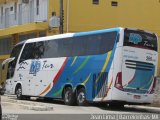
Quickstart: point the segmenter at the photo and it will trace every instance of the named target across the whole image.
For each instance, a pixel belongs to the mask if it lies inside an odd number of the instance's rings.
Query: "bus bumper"
[[[153,103],[154,94],[140,94],[127,92],[121,91],[115,88],[112,92],[112,96],[111,101],[122,101],[126,103],[135,104],[149,104]]]

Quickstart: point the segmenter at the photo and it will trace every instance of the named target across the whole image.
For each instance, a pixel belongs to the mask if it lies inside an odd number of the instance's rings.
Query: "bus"
[[[75,33],[69,33],[45,37],[30,39],[17,44],[13,49],[11,53],[11,57],[9,58],[6,86],[6,93],[11,94],[16,94],[18,99],[27,99],[32,96],[57,99],[62,99],[66,105],[74,105],[76,104],[80,106],[84,105],[88,102],[102,102],[106,103],[110,106],[118,105],[119,106],[123,106],[126,104],[148,104],[152,103],[156,84],[156,79],[158,55],[158,43],[156,34],[150,32],[136,29],[123,28],[119,27],[115,28]]]

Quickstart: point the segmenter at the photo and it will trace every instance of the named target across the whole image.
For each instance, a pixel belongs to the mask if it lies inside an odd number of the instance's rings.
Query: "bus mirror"
[[[5,60],[2,62],[2,66],[3,66],[7,63],[9,63],[15,59],[15,57],[11,57],[13,58],[9,58]]]

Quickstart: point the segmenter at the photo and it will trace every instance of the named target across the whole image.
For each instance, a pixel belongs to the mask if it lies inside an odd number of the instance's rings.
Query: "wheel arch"
[[[79,89],[80,90],[82,88],[84,88],[86,92],[86,88],[85,85],[81,84],[78,84],[76,87],[75,92],[77,97],[77,93]]]
[[[64,96],[64,92],[67,87],[71,87],[73,90],[73,85],[71,84],[65,84],[62,91],[62,95],[61,96],[63,100]]]

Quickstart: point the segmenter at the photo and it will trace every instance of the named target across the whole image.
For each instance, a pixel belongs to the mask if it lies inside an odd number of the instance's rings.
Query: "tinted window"
[[[73,40],[73,44],[75,44],[71,47],[73,47],[72,50],[73,48],[72,54],[73,56],[77,56],[86,55],[87,53],[86,54],[87,45],[86,47],[87,42],[86,44],[87,41],[85,37],[87,36],[82,36],[84,37],[76,37],[72,38]]]
[[[15,59],[13,61],[9,62],[7,72],[7,79],[12,78],[14,74],[17,61],[19,55],[22,48],[23,44],[18,44],[20,45],[16,45],[13,49],[11,53],[11,57],[15,57]]]
[[[11,57],[18,57],[20,53],[21,49],[23,45],[24,44],[18,44],[20,45],[16,45],[13,49],[11,53]]]
[[[39,42],[33,43],[31,45],[32,47],[30,52],[33,54],[30,56],[29,55],[30,59],[32,59],[36,58],[34,59],[42,58],[44,56],[45,48],[45,42],[41,41],[43,42]],[[46,46],[46,48],[47,48],[47,47]]]
[[[129,46],[141,48],[154,50],[157,51],[157,39],[156,35],[148,33],[142,31],[126,30],[125,29],[124,42],[124,46]]]
[[[77,37],[72,37],[68,38],[45,41],[38,42],[34,43],[27,43],[25,46],[24,50],[23,50],[20,62],[27,59],[34,59],[45,58],[64,57],[80,56],[93,55],[102,54],[106,53],[111,50],[112,50],[117,36],[117,32],[108,32],[110,33],[105,33],[90,35],[81,36]]]
[[[29,43],[27,44],[26,44],[24,48],[21,56],[20,61],[21,62],[28,59],[34,59],[34,52],[33,54],[34,50],[34,44],[36,43]]]

